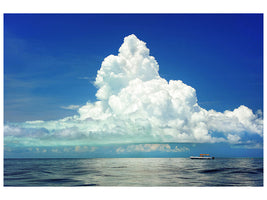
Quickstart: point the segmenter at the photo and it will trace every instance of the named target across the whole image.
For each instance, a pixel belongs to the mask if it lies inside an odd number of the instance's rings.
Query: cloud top
[[[158,73],[159,67],[154,57],[149,55],[149,50],[144,42],[140,41],[135,35],[131,35],[124,38],[124,42],[120,48],[118,56],[111,55],[105,58],[100,69],[97,74],[95,85],[99,88],[96,95],[99,100],[107,100],[110,96],[114,95],[118,95],[121,90],[129,85],[132,80],[139,79],[142,81],[147,81],[155,79],[160,78]]]
[[[88,102],[79,108],[75,106],[63,107],[66,109],[79,109],[77,115],[54,121],[42,121],[19,123],[20,124],[10,123],[5,125],[5,143],[9,144],[13,141],[17,141],[16,145],[71,145],[97,145],[113,143],[121,143],[182,142],[216,142],[243,143],[255,143],[262,139],[263,131],[263,122],[261,113],[254,114],[251,109],[243,105],[232,111],[218,112],[211,110],[207,111],[199,106],[198,103],[195,89],[185,84],[180,80],[172,80],[168,81],[160,77],[159,72],[159,65],[153,56],[151,56],[149,50],[144,42],[140,40],[134,35],[130,35],[124,38],[124,42],[119,49],[118,55],[111,55],[105,58],[96,76],[95,85],[98,89],[96,95],[97,101],[93,103]]]

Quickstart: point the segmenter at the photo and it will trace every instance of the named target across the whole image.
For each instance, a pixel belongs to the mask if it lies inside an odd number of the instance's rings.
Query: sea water
[[[85,159],[4,159],[4,186],[96,186],[263,186],[263,159],[241,158],[220,158],[213,160],[192,160],[188,158],[107,158]]]

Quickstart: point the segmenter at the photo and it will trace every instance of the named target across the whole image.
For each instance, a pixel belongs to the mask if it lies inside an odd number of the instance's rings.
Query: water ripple
[[[110,159],[4,159],[4,186],[216,186],[263,186],[263,159],[220,159],[201,161],[195,160],[191,160],[187,158],[126,158]]]

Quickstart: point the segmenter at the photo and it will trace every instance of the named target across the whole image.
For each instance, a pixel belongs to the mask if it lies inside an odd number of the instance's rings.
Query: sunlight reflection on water
[[[99,159],[5,159],[4,164],[4,185],[7,186],[263,186],[263,159],[226,159],[204,160],[191,160],[186,158],[101,158]]]

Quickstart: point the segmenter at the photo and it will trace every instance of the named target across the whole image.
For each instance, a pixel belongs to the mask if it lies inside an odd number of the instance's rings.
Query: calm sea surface
[[[188,158],[102,158],[98,159],[4,159],[4,186],[263,186],[263,159],[242,158],[206,160],[191,160]]]

